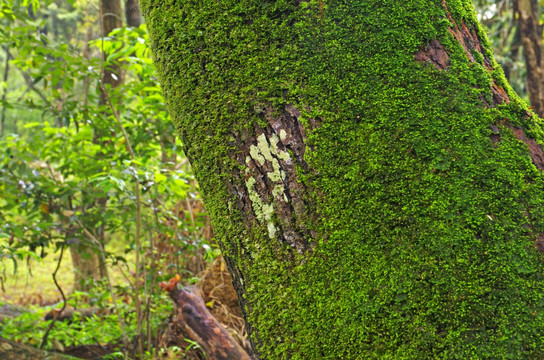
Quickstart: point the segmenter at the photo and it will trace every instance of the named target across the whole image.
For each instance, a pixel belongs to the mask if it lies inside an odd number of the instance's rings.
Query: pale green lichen
[[[275,182],[279,182],[282,180],[280,171],[280,167],[278,162],[277,159],[274,159],[274,160],[272,163],[274,170],[275,171],[267,173],[267,175],[271,181]]]
[[[257,146],[253,145],[250,148],[250,154],[253,159],[258,162],[261,166],[265,164],[265,160],[271,163],[274,170],[273,172],[268,172],[267,175],[272,182],[280,182],[285,179],[285,173],[281,169],[279,160],[288,161],[290,160],[290,156],[288,152],[280,150],[277,145],[279,141],[278,135],[274,134],[270,137],[270,144],[268,141],[265,134],[262,134],[257,137]],[[249,163],[248,159],[246,157],[246,163]]]
[[[249,152],[251,156],[246,157],[246,164],[249,164],[252,158],[262,166],[268,161],[272,164],[273,171],[267,172],[266,175],[275,185],[272,191],[272,196],[274,199],[281,200],[288,202],[288,200],[283,183],[285,179],[285,171],[282,170],[279,160],[288,161],[291,159],[289,155],[286,151],[281,151],[278,147],[279,137],[274,133],[268,141],[265,134],[262,134],[257,137],[257,145],[251,145]],[[261,223],[266,223],[268,235],[271,239],[276,237],[276,227],[271,219],[274,212],[274,200],[269,204],[265,204],[253,187],[256,181],[252,176],[246,181],[246,185],[255,215]],[[249,168],[245,171],[249,172]],[[285,135],[285,130],[282,131]]]
[[[265,159],[269,161],[273,161],[272,152],[271,153],[271,148],[264,133],[260,135],[259,135],[257,139],[257,145],[261,153],[264,157]]]
[[[254,145],[253,144],[250,148],[250,154],[253,159],[257,161],[258,161],[261,166],[265,164],[265,158],[261,155],[258,147]]]
[[[276,229],[274,223],[272,222],[268,222],[267,229],[268,229],[269,237],[271,238],[275,238]]]
[[[257,192],[253,188],[256,182],[255,177],[250,177],[246,181],[246,186],[252,205],[253,210],[257,219],[261,222],[265,221],[265,216],[264,205],[259,196]]]
[[[285,130],[283,129],[281,129],[280,132],[280,138],[282,142],[286,140],[287,135]]]
[[[288,202],[288,199],[285,193],[285,189],[283,185],[284,184],[278,184],[274,186],[272,193],[274,198],[279,199],[283,198],[284,202]]]
[[[283,151],[279,150],[277,145],[279,141],[279,137],[275,134],[274,133],[270,139],[272,153],[278,158],[284,161],[288,161],[290,160],[290,156],[288,152]],[[285,130],[282,129],[280,132],[280,139],[281,137],[282,131],[285,135]]]
[[[252,205],[253,210],[256,217],[259,222],[267,224],[268,233],[270,238],[274,238],[276,231],[274,224],[272,220],[272,216],[274,212],[274,208],[273,203],[267,204],[264,203],[257,192],[255,191],[254,186],[256,182],[255,178],[251,176],[246,181],[246,186]]]

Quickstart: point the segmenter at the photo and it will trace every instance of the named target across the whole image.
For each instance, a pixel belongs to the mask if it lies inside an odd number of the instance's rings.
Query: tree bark
[[[138,0],[126,0],[125,3],[125,12],[126,22],[129,27],[138,27],[140,26],[142,21],[139,3],[138,4]]]
[[[542,58],[542,43],[543,29],[539,22],[539,3],[535,0],[514,0],[514,11],[518,18],[518,24],[520,31],[527,71],[527,92],[529,95],[530,102],[538,116],[544,117],[544,64]]]
[[[232,275],[256,355],[263,359],[378,359],[540,358],[544,357],[544,302],[542,253],[544,238],[544,170],[543,133],[539,122],[509,86],[492,55],[486,35],[478,23],[470,0],[400,2],[393,0],[343,1],[326,0],[266,2],[249,0],[168,2],[160,0],[142,0],[141,4],[168,107],[200,185],[215,234]]]

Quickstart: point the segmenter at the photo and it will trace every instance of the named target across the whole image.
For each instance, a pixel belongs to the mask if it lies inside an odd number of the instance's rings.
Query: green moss
[[[447,6],[456,22],[464,21],[483,41],[486,54],[476,54],[477,63],[471,63],[461,45],[453,38],[441,0],[310,1],[297,8],[292,0],[265,1],[247,0],[202,1],[142,0],[165,95],[204,194],[216,235],[226,254],[244,274],[244,300],[262,359],[532,359],[544,357],[544,295],[541,257],[533,245],[537,235],[544,233],[544,183],[541,173],[531,162],[526,145],[518,141],[509,129],[503,126],[500,143],[492,144],[490,125],[508,123],[522,127],[539,142],[544,138],[539,120],[525,115],[526,106],[512,91],[490,53],[488,41],[476,21],[470,0],[447,0]],[[314,186],[315,220],[304,225],[318,234],[313,251],[292,255],[288,245],[278,244],[273,199],[261,199],[255,191],[256,179],[242,170],[238,179],[232,177],[242,165],[233,160],[238,135],[265,125],[263,103],[277,108],[283,104],[292,104],[304,113],[303,123],[316,118],[320,126],[308,132],[307,172],[298,167],[299,181]],[[414,61],[414,54],[435,38],[448,50],[452,66],[443,71]],[[257,137],[249,156],[261,165],[290,157],[276,147],[287,135],[280,131],[279,138]],[[227,185],[235,182],[247,187],[257,222],[250,228]],[[507,90],[511,102],[488,110],[480,98],[492,102],[491,80]],[[268,176],[275,186],[273,197],[283,196],[281,167],[274,165]],[[487,56],[496,70],[490,72],[481,63]]]

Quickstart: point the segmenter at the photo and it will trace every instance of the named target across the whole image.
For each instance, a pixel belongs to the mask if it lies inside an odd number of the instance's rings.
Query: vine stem
[[[56,312],[42,339],[42,341],[40,345],[40,349],[43,349],[47,341],[49,334],[56,322],[59,316],[65,309],[67,305],[67,300],[65,295],[56,278],[56,276],[61,264],[64,252],[65,244],[65,240],[61,245],[61,249],[58,262],[55,270],[52,275],[55,284],[62,297],[63,301],[63,305],[60,311]]]

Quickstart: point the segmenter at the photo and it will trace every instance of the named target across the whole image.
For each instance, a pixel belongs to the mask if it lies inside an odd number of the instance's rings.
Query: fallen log
[[[197,343],[205,354],[205,358],[216,360],[251,360],[250,356],[244,350],[227,331],[212,315],[206,307],[199,288],[195,286],[186,286],[180,289],[177,285],[180,276],[176,276],[167,283],[164,282],[160,284],[161,288],[168,292],[176,307],[176,313],[172,321],[172,325],[169,331],[174,332],[178,338],[180,334]],[[185,341],[182,337],[180,340]]]
[[[23,307],[3,302],[0,302],[0,323],[4,322],[6,318],[12,318],[17,317],[21,315],[26,312],[29,312],[29,310]]]
[[[69,356],[61,354],[48,352],[40,350],[35,348],[2,338],[0,336],[0,359],[5,360],[75,360],[76,358]]]
[[[95,314],[100,314],[100,310],[96,308],[92,308],[76,309],[67,307],[69,308],[63,309],[65,310],[59,309],[53,309],[44,316],[44,320],[51,320],[57,316],[57,321],[67,321],[69,322],[73,320],[75,314],[78,314],[79,318],[83,320],[87,319],[91,317]]]

